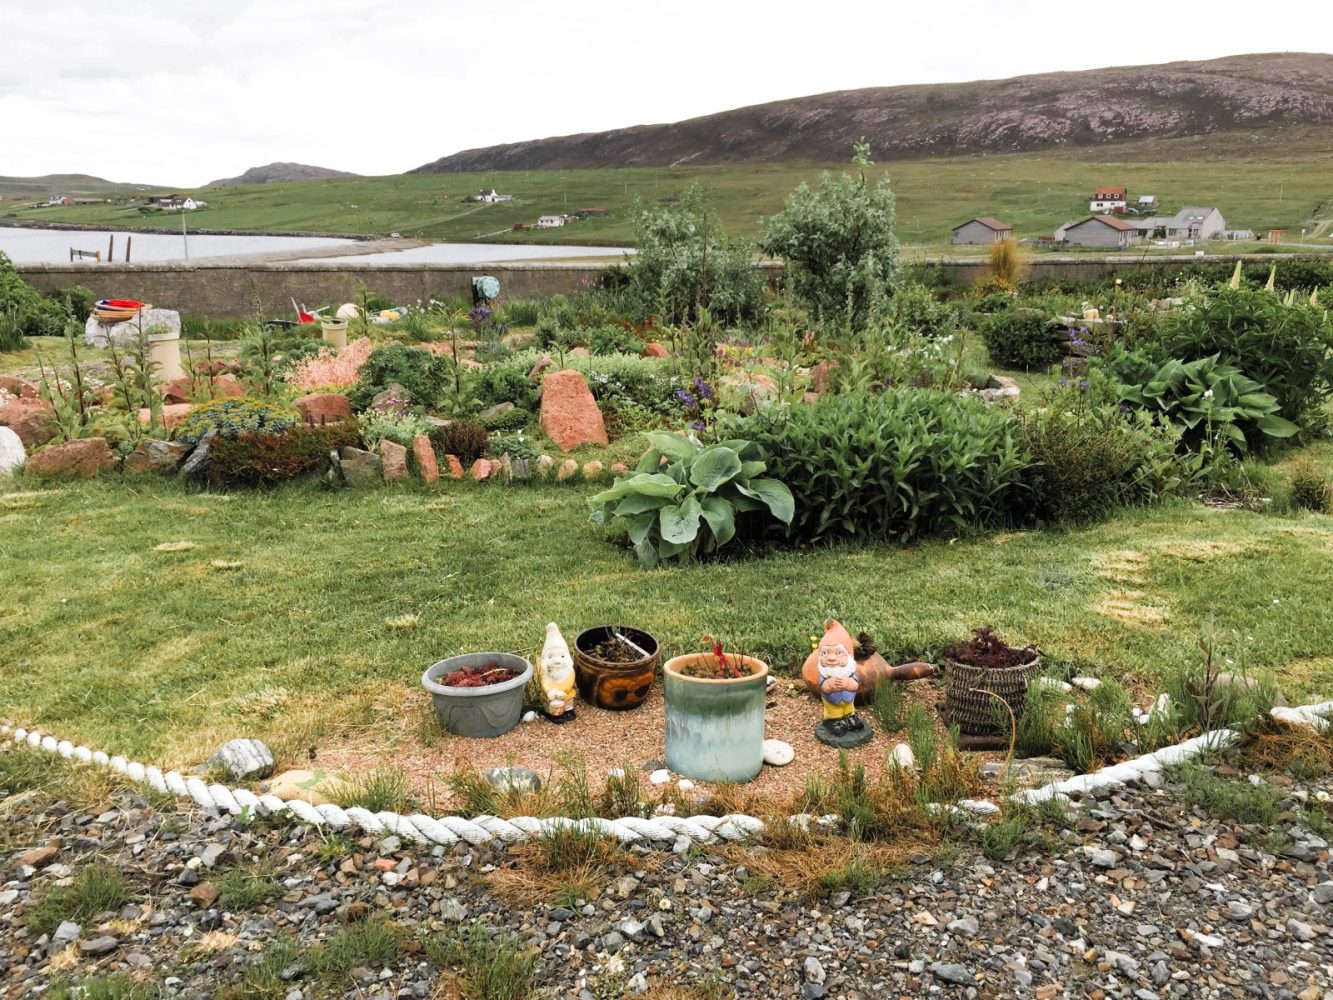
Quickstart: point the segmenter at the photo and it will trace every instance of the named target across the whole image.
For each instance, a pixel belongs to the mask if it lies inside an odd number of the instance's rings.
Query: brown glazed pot
[[[621,710],[635,708],[645,700],[652,686],[660,654],[660,648],[656,639],[646,631],[626,626],[604,625],[584,630],[578,634],[573,645],[576,681],[580,696],[585,701],[602,709]],[[649,656],[627,663],[614,663],[594,657],[590,651],[609,638],[617,631],[648,652]]]

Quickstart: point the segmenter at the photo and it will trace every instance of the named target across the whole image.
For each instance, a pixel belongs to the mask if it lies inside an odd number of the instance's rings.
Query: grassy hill
[[[821,169],[843,170],[847,164],[782,163],[695,167],[454,173],[296,182],[200,190],[210,205],[187,216],[192,228],[399,234],[445,240],[541,243],[628,244],[633,240],[629,212],[636,197],[650,203],[669,203],[694,179],[703,184],[729,230],[746,236],[758,233],[761,217],[775,213],[795,185],[816,180]],[[946,244],[951,227],[976,215],[996,216],[1014,226],[1019,236],[1046,235],[1063,222],[1086,215],[1088,194],[1098,184],[1126,184],[1132,195],[1155,193],[1167,212],[1187,204],[1219,206],[1230,225],[1258,230],[1285,225],[1296,235],[1311,219],[1333,219],[1333,127],[1296,126],[1223,132],[1207,136],[1141,140],[1102,147],[881,162],[873,169],[889,173],[898,199],[898,232],[906,244]],[[0,202],[0,217],[26,221],[82,223],[125,229],[180,225],[178,216],[143,215],[137,205],[111,205],[8,209]],[[511,224],[586,207],[603,207],[614,214],[547,231],[513,232]],[[484,186],[517,195],[514,202],[485,205],[462,200]]]
[[[55,174],[31,177],[0,176],[0,206],[6,206],[10,203],[38,199],[44,201],[52,194],[94,197],[128,197],[148,191],[166,191],[171,189],[155,185],[113,182],[102,178],[84,174]]]

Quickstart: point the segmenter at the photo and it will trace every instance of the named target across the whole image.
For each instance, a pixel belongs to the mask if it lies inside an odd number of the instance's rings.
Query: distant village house
[[[539,217],[534,228],[543,229],[556,228],[564,225],[566,221],[565,215],[544,215]]]
[[[472,200],[480,202],[491,203],[507,202],[514,200],[514,195],[510,194],[502,194],[494,189],[481,189],[477,195],[474,195]]]
[[[1159,204],[1156,196],[1151,194],[1140,195],[1135,206],[1139,213],[1145,212],[1154,213],[1158,211]]]
[[[977,217],[953,228],[951,241],[952,245],[974,245],[989,244],[1013,237],[1012,227],[995,219],[987,217]]]
[[[1128,247],[1138,239],[1137,229],[1135,225],[1114,215],[1095,215],[1063,227],[1063,242],[1071,246],[1085,246],[1121,249]]]
[[[190,197],[183,197],[177,194],[163,195],[149,196],[147,202],[150,207],[166,210],[185,210],[192,211],[206,206],[208,202]]]
[[[1090,201],[1089,210],[1093,212],[1111,212],[1122,213],[1126,210],[1127,198],[1126,187],[1100,187],[1094,193]]]
[[[1237,237],[1229,237],[1225,220],[1217,208],[1189,206],[1181,209],[1175,216],[1149,216],[1140,218],[1134,224],[1138,236],[1145,239],[1162,238],[1170,240],[1218,240]]]

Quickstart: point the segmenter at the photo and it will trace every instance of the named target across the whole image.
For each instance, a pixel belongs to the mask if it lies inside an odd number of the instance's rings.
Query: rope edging
[[[405,815],[326,803],[316,806],[299,799],[289,800],[214,783],[98,751],[34,730],[0,724],[0,737],[84,763],[108,767],[161,793],[189,799],[212,815],[276,815],[284,812],[311,826],[342,830],[355,826],[372,835],[389,834],[420,843],[448,846],[463,842],[473,846],[515,844],[553,830],[573,829],[615,838],[622,844],[684,852],[697,844],[746,841],[763,832],[765,822],[747,814],[676,816],[664,813],[648,818],[630,816],[617,818],[517,817],[506,819],[489,815],[473,817]],[[1033,804],[1052,799],[1071,806],[1074,797],[1118,787],[1169,766],[1235,743],[1240,735],[1233,729],[1213,731],[1133,759],[1012,795],[1011,801]],[[1333,701],[1294,708],[1273,708],[1272,717],[1287,724],[1312,726],[1326,732],[1333,729]],[[936,806],[965,821],[1000,813],[1000,807],[988,800],[963,800],[952,806]],[[788,822],[804,829],[837,829],[839,817],[799,814],[788,817]]]

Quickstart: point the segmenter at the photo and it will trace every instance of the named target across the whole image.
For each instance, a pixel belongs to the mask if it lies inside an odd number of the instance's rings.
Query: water
[[[425,246],[381,253],[328,258],[314,257],[304,259],[305,263],[348,263],[360,265],[396,265],[414,263],[460,264],[487,263],[528,260],[571,259],[592,257],[618,260],[627,252],[625,248],[555,245],[495,245],[456,243],[438,243]]]
[[[330,237],[225,235],[200,235],[188,234],[188,259],[310,250],[312,256],[299,258],[304,262],[364,265],[394,265],[412,263],[466,264],[529,260],[604,258],[619,260],[626,251],[622,248],[551,245],[492,245],[457,243],[441,243],[394,251],[333,257],[320,257],[316,253],[355,241]],[[7,254],[14,263],[69,263],[69,248],[102,252],[105,259],[110,231],[54,230],[0,227],[0,252]],[[136,263],[183,261],[186,255],[181,235],[115,232],[115,260],[123,262],[127,237],[132,236],[131,260]],[[91,258],[74,263],[98,264]]]
[[[14,263],[69,263],[69,248],[101,252],[105,260],[110,231],[52,230],[0,227],[0,252],[7,254]],[[189,259],[280,251],[324,248],[346,244],[352,241],[330,237],[223,235],[199,235],[191,233],[187,236]],[[184,260],[186,255],[181,235],[116,232],[114,253],[117,261],[123,261],[127,237],[132,236],[131,261],[139,263]],[[98,261],[87,259],[81,262],[94,266]]]

